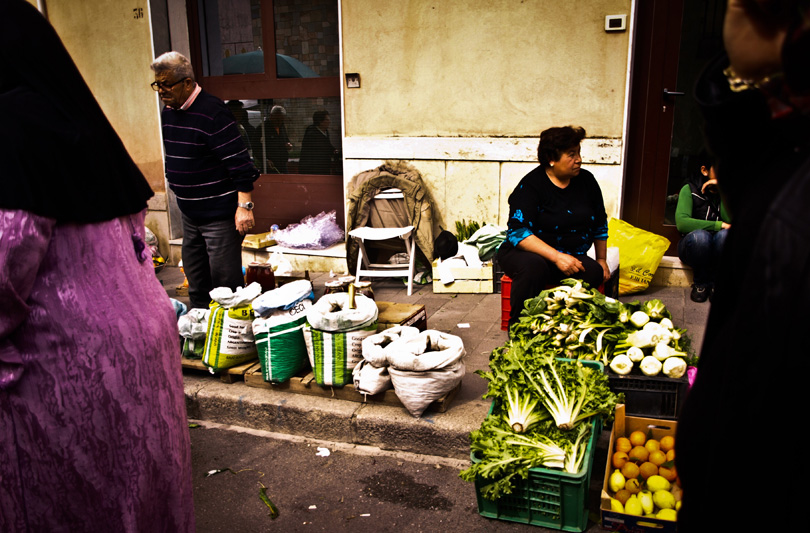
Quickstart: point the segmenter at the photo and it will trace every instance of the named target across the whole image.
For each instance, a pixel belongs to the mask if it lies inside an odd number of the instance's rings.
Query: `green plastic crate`
[[[588,526],[588,495],[597,440],[601,431],[601,421],[595,418],[580,472],[576,474],[571,474],[558,470],[539,468],[530,468],[528,479],[520,479],[514,483],[512,494],[506,495],[495,501],[484,499],[480,489],[488,483],[478,477],[475,482],[476,495],[479,514],[488,518],[522,523],[567,531],[583,532]],[[587,366],[603,369],[603,365],[599,362],[581,361]],[[471,454],[471,460],[476,463],[480,460]]]

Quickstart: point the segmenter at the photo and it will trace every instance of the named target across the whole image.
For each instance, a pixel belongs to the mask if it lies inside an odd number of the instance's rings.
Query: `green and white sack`
[[[178,327],[180,335],[183,340],[182,351],[182,356],[188,358],[201,359],[204,352],[207,327],[207,321],[210,313],[209,309],[192,308],[178,319]]]
[[[341,387],[352,382],[352,370],[362,359],[362,340],[376,333],[378,313],[376,302],[372,299],[359,294],[355,295],[355,306],[351,309],[348,293],[325,294],[307,311],[307,322],[304,331],[308,355],[314,372],[316,381],[319,385]]]
[[[303,332],[306,321],[306,313],[312,305],[311,299],[304,299],[288,310],[278,309],[271,312],[268,316],[256,318],[252,325],[255,342],[262,370],[263,379],[268,382],[277,383],[286,382],[309,364],[308,354]]]
[[[203,361],[212,373],[248,362],[258,357],[252,328],[253,312],[249,304],[233,308],[225,308],[217,303],[212,303],[208,324]]]
[[[308,322],[304,327],[304,336],[308,354],[315,378],[316,383],[322,386],[342,387],[347,384],[353,382],[352,373],[354,368],[362,359],[362,341],[367,337],[376,333],[377,325],[376,319],[374,322],[352,331],[332,332],[315,329]]]

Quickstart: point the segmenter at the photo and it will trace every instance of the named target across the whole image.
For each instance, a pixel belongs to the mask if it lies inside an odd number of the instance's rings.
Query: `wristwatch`
[[[249,210],[253,210],[255,204],[251,201],[243,203],[238,203],[238,207],[243,208]]]

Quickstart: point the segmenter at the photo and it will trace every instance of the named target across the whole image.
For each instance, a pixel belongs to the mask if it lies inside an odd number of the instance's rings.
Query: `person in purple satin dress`
[[[25,0],[1,0],[0,5],[0,313],[0,532],[47,531],[183,532],[195,530],[192,494],[190,446],[182,383],[175,312],[155,273],[143,241],[145,208],[152,191],[98,105],[53,28]]]

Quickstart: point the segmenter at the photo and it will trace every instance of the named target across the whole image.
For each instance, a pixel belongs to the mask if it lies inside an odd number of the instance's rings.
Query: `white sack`
[[[385,352],[388,347],[393,343],[402,339],[409,339],[419,335],[419,329],[414,327],[406,326],[395,326],[384,330],[363,340],[362,347],[363,358],[376,367],[383,367],[388,365],[388,361]]]
[[[380,393],[392,388],[392,381],[387,367],[376,367],[366,360],[361,360],[354,368],[352,372],[355,389],[360,393],[372,395]]]
[[[348,308],[349,298],[349,293],[334,293],[324,295],[311,307],[307,314],[307,321],[314,329],[330,332],[342,332],[361,328],[377,321],[378,309],[375,301],[361,294],[355,294],[355,309]]]

